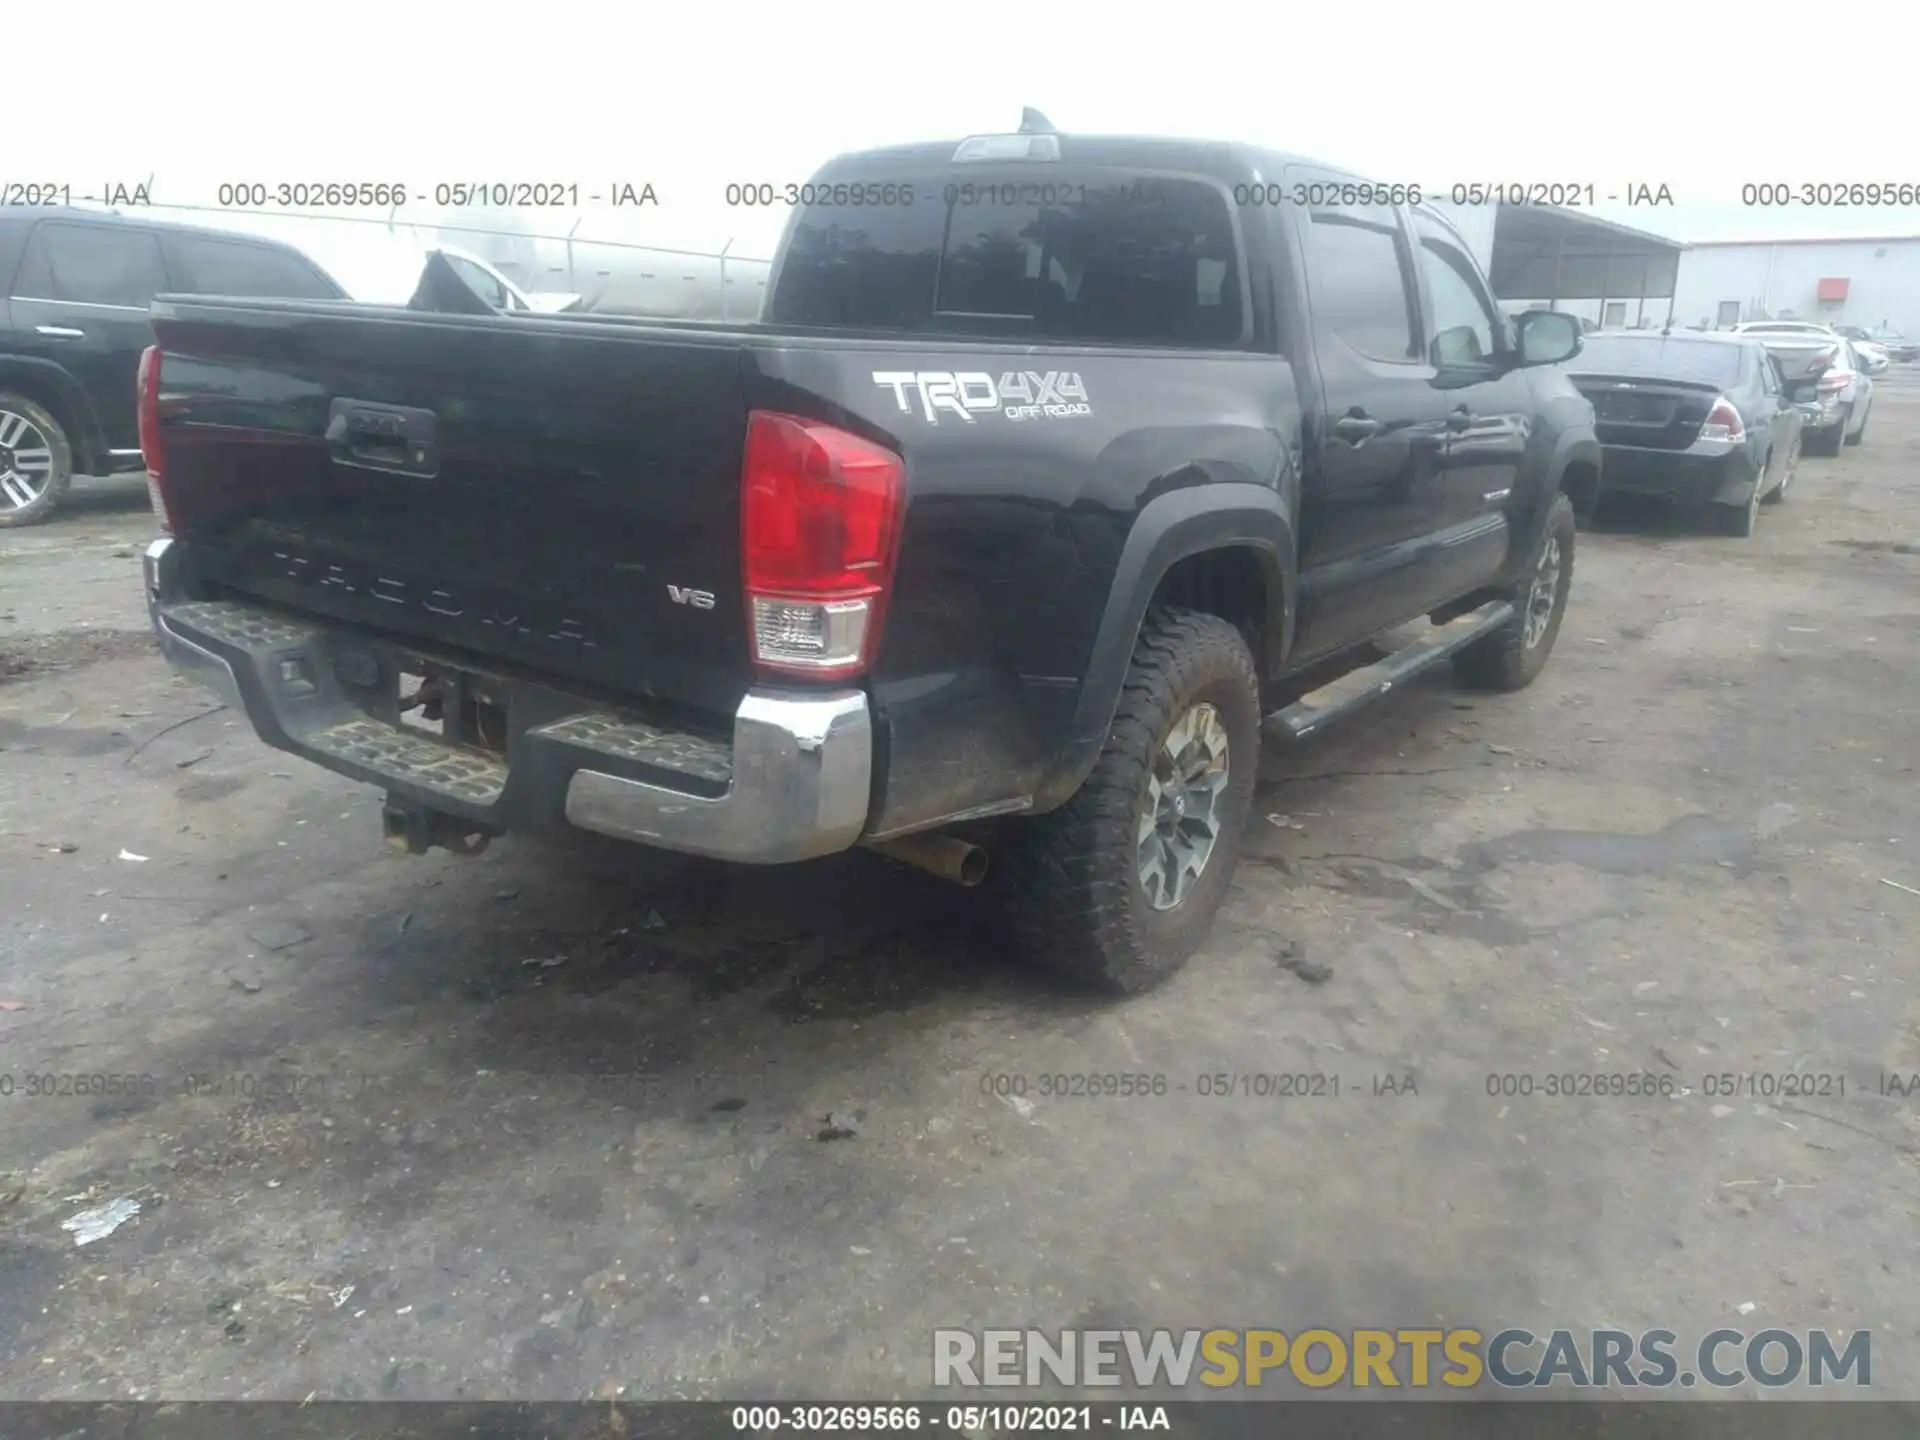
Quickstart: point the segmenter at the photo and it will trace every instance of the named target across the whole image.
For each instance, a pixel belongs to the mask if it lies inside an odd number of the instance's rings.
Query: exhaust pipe
[[[869,847],[878,853],[965,887],[975,887],[984,879],[988,865],[988,854],[982,847],[951,836],[934,833],[922,833],[874,843]]]

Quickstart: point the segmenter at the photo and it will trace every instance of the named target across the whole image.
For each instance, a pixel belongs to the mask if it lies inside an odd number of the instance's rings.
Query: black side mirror
[[[1522,312],[1516,319],[1516,338],[1520,365],[1528,366],[1557,364],[1573,358],[1581,350],[1582,338],[1579,319],[1563,312],[1530,310]]]

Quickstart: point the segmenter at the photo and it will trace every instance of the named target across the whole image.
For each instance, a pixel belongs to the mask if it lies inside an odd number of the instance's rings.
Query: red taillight
[[[1727,397],[1721,396],[1715,402],[1700,432],[1701,439],[1731,442],[1743,442],[1746,437],[1743,423],[1737,410]]]
[[[815,678],[843,678],[863,672],[876,649],[897,551],[904,490],[904,464],[893,451],[831,426],[776,412],[755,411],[749,417],[743,466],[742,523],[743,580],[755,659],[762,671]]]
[[[163,356],[158,346],[149,346],[143,351],[139,364],[137,383],[137,425],[139,442],[147,475],[149,496],[155,517],[164,532],[172,533],[172,526],[166,501],[164,481],[164,458],[160,435],[158,402]]]
[[[163,472],[163,459],[161,451],[158,418],[158,399],[163,355],[157,346],[148,346],[141,355],[138,371],[137,421],[139,442],[147,471],[158,478]]]
[[[1816,390],[1823,391],[1837,391],[1845,388],[1851,378],[1849,372],[1829,370],[1819,378],[1816,384]]]

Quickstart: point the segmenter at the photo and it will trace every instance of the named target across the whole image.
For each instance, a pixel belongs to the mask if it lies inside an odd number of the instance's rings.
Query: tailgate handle
[[[430,477],[438,473],[437,421],[433,411],[336,397],[331,403],[325,441],[336,463],[399,474]]]

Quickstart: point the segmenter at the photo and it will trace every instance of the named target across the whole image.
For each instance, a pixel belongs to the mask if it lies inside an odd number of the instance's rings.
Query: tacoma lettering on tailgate
[[[344,594],[364,594],[385,603],[418,608],[448,619],[467,618],[484,625],[523,635],[541,634],[550,641],[569,642],[595,649],[596,643],[585,634],[582,622],[574,618],[540,613],[523,603],[502,597],[470,596],[376,574],[356,567],[318,560],[286,550],[275,550],[272,557],[283,565],[287,579]]]

